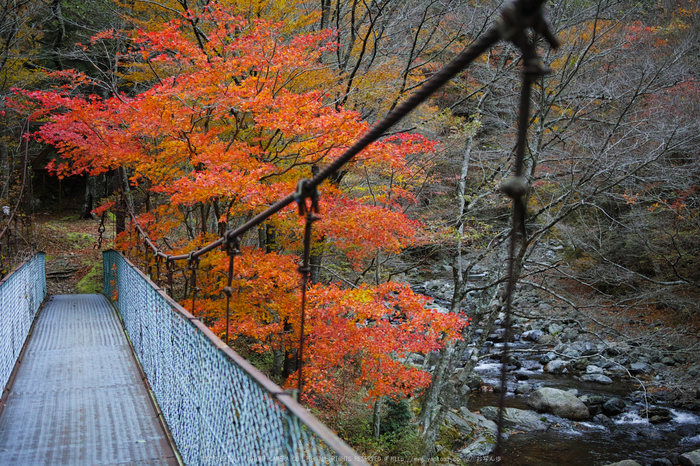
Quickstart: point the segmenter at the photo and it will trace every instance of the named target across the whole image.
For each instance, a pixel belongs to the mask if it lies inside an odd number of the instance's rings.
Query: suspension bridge
[[[368,463],[295,401],[296,400],[235,352],[121,254],[111,250],[103,253],[104,295],[46,296],[45,259],[42,253],[34,255],[0,282],[0,379],[3,389],[0,405],[0,465],[55,464],[321,465],[340,464],[360,465]],[[302,278],[299,392],[302,387],[305,291],[309,273],[311,227],[318,212],[318,186],[501,39],[511,41],[523,54],[523,79],[513,177],[500,187],[513,203],[503,359],[507,361],[511,298],[515,283],[513,270],[515,243],[526,240],[524,228],[525,210],[523,200],[529,186],[522,173],[529,113],[530,89],[533,81],[546,72],[536,53],[537,36],[543,36],[553,48],[558,45],[543,17],[543,0],[516,0],[506,6],[498,22],[340,156],[311,179],[300,181],[297,190],[240,226],[223,234],[219,239],[188,254],[173,256],[159,250],[139,225],[133,212],[129,212],[145,247],[147,264],[150,252],[157,266],[165,261],[171,291],[174,262],[187,261],[192,273],[192,290],[196,290],[196,265],[200,257],[222,246],[229,254],[228,286],[223,289],[229,314],[232,267],[241,236],[296,201],[305,220],[303,265],[299,268]],[[28,155],[25,150],[22,188],[26,184]],[[503,400],[500,396],[498,425],[502,425]],[[499,427],[495,454],[499,454],[502,439]],[[501,394],[505,393],[505,367],[503,363]],[[0,237],[4,236],[14,216],[14,211]]]
[[[232,465],[317,464],[364,464],[363,459],[295,401],[290,393],[280,388],[220,340],[207,327],[170,298],[117,251],[106,251],[103,256],[105,295],[67,295],[46,297],[45,262],[42,252],[20,266],[0,283],[0,375],[3,387],[0,417],[0,465],[64,464]]]

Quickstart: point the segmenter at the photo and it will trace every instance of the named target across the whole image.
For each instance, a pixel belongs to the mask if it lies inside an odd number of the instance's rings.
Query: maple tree
[[[335,47],[331,31],[287,37],[281,26],[262,20],[249,21],[213,4],[197,17],[198,30],[206,32],[205,41],[191,37],[188,17],[171,21],[156,30],[142,31],[133,37],[133,47],[121,62],[152,69],[153,86],[136,95],[115,94],[107,99],[81,93],[93,85],[89,76],[70,70],[51,74],[64,84],[54,91],[22,91],[14,107],[45,123],[35,137],[55,147],[62,156],[48,166],[60,177],[86,173],[97,175],[122,166],[128,174],[131,190],[143,196],[147,211],[137,219],[162,250],[175,255],[189,252],[260,211],[295,189],[297,181],[336,157],[369,127],[356,113],[337,108],[318,84],[328,81],[320,56]],[[425,309],[425,300],[400,283],[384,283],[378,276],[374,284],[317,284],[309,290],[307,374],[307,401],[333,394],[341,380],[350,376],[355,388],[367,388],[368,398],[411,396],[428,384],[428,374],[399,362],[408,351],[434,351],[446,340],[457,338],[465,321],[456,314],[445,315]],[[434,150],[434,143],[418,135],[399,134],[373,144],[346,168],[341,177],[320,187],[324,216],[314,227],[324,241],[316,246],[356,270],[362,270],[379,255],[390,256],[417,242],[422,225],[406,216],[405,206],[415,201],[412,190],[418,181],[411,157]],[[301,223],[293,209],[287,209],[264,225],[275,237],[260,242],[252,234],[243,239],[242,255],[236,259],[231,334],[254,342],[256,350],[293,358],[298,346],[299,323],[298,257]],[[226,282],[228,259],[222,251],[202,257],[194,312],[222,336],[225,332],[225,301],[220,293]],[[105,31],[90,39],[93,47],[115,38],[115,31]],[[126,231],[118,242],[125,250],[138,246],[135,237]],[[277,374],[293,385],[294,377],[282,361]],[[113,206],[107,201],[97,212]],[[182,300],[189,309],[189,295]]]

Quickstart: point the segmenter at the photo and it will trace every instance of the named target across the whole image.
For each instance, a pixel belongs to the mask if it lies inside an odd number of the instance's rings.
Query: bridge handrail
[[[103,251],[104,292],[118,310],[130,339],[184,463],[205,465],[278,464],[310,464],[327,465],[336,464],[367,465],[362,458],[278,386],[224,343],[206,326],[177,303],[116,250]]]
[[[45,253],[38,253],[21,264],[12,272],[0,281],[0,380],[3,396],[15,365],[20,355],[38,310],[46,295],[45,262]]]

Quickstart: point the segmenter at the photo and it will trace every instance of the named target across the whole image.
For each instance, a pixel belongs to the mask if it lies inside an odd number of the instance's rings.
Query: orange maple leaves
[[[328,164],[369,128],[357,113],[335,108],[327,93],[317,88],[321,82],[331,86],[335,79],[322,64],[323,54],[334,47],[329,31],[286,38],[279,26],[261,21],[247,22],[214,6],[197,19],[208,40],[202,44],[187,35],[184,21],[173,21],[157,31],[143,32],[133,39],[134,49],[128,54],[133,68],[152,70],[150,87],[139,95],[114,95],[106,99],[84,94],[91,80],[78,73],[60,75],[72,83],[52,91],[24,92],[15,106],[33,111],[33,118],[45,120],[35,137],[57,148],[63,158],[48,165],[59,177],[84,173],[97,174],[119,167],[127,168],[132,185],[142,185],[159,205],[139,220],[155,241],[167,237],[173,254],[185,252],[206,240],[207,216],[200,220],[201,233],[194,239],[183,235],[186,212],[193,206],[214,206],[219,216],[214,220],[231,225],[254,214],[295,189],[297,181],[310,175],[311,167]],[[440,314],[425,309],[425,299],[401,284],[390,283],[349,289],[336,284],[314,286],[309,292],[307,383],[312,394],[327,395],[350,368],[355,386],[368,388],[370,397],[408,395],[428,384],[429,374],[400,362],[409,351],[433,351],[447,338],[457,338],[464,321],[457,316]],[[317,225],[317,233],[326,240],[319,246],[359,270],[379,254],[392,255],[415,243],[421,224],[406,217],[404,206],[413,201],[414,170],[409,159],[433,150],[434,144],[421,136],[402,134],[385,139],[366,150],[347,170],[341,182],[322,185],[324,217]],[[252,238],[236,262],[231,332],[257,341],[261,352],[275,348],[293,353],[298,344],[298,257],[300,222],[290,208],[269,222],[276,232],[277,250],[270,252],[252,246]],[[221,335],[225,330],[222,294],[228,261],[220,251],[202,258],[203,275],[197,285],[203,288],[195,308]],[[98,35],[100,40],[107,40],[112,32]]]

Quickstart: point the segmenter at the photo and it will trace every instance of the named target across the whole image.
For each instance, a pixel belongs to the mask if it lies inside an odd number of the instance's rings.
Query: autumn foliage
[[[138,32],[121,59],[125,66],[119,72],[149,85],[139,94],[117,93],[106,98],[89,94],[91,79],[74,71],[53,74],[60,86],[54,90],[18,93],[14,106],[44,123],[35,137],[59,150],[60,158],[49,165],[58,176],[104,173],[119,167],[126,168],[133,193],[149,199],[138,219],[158,246],[168,254],[183,254],[217,237],[223,230],[241,223],[294,190],[299,179],[310,177],[314,167],[324,167],[369,128],[356,113],[339,108],[329,97],[336,79],[323,64],[323,56],[335,48],[331,31],[289,37],[280,25],[263,21],[249,21],[213,6],[196,18],[199,29],[207,35],[201,42],[187,32],[191,17],[172,21],[155,30]],[[429,384],[429,374],[401,362],[406,353],[437,350],[446,340],[457,338],[464,322],[459,316],[435,313],[425,308],[426,300],[404,284],[376,279],[374,283],[320,282],[310,287],[304,358],[308,402],[330,399],[341,385],[367,390],[367,398],[411,396]],[[315,224],[314,254],[332,256],[337,264],[359,272],[377,258],[391,256],[416,243],[424,226],[406,216],[406,207],[415,201],[412,193],[418,178],[410,159],[435,149],[432,142],[418,135],[401,134],[386,138],[367,149],[334,180],[321,186],[322,219]],[[302,221],[291,207],[267,222],[265,242],[252,233],[243,239],[242,254],[235,259],[230,334],[253,345],[256,351],[294,359],[299,346],[299,261]],[[225,300],[222,290],[227,281],[228,257],[218,250],[202,258],[197,285],[200,289],[194,311],[220,335],[225,333]],[[119,241],[124,250],[136,246],[135,237],[126,232]],[[112,33],[95,35],[91,47],[110,40]],[[294,386],[296,375],[290,372],[285,383]],[[113,200],[106,200],[101,210],[113,207]],[[189,310],[192,296],[183,296]]]

